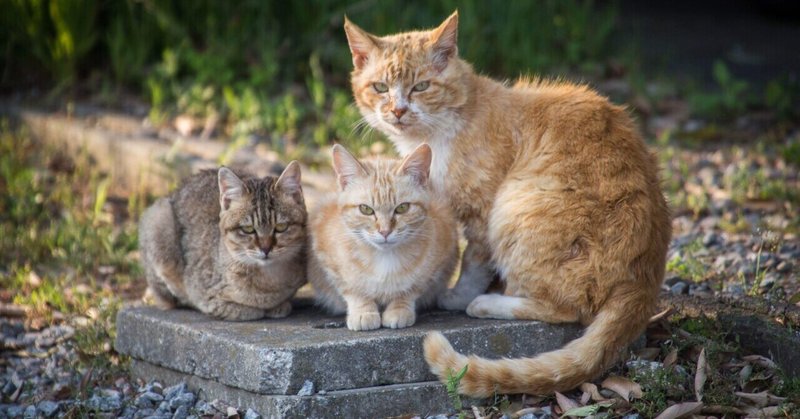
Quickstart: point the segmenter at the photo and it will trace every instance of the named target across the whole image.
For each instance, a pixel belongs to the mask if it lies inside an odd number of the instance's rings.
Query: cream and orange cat
[[[430,176],[437,195],[446,198],[464,228],[468,246],[464,253],[459,283],[439,301],[445,309],[466,309],[469,315],[482,318],[531,319],[552,322],[580,322],[588,326],[583,336],[561,349],[527,359],[490,360],[458,354],[440,332],[425,337],[425,357],[433,372],[443,380],[448,370],[470,365],[458,391],[473,396],[488,396],[494,393],[548,393],[572,388],[600,374],[645,327],[656,306],[670,234],[670,217],[660,186],[657,161],[644,144],[627,112],[588,88],[564,82],[521,80],[512,86],[478,75],[457,54],[458,16],[456,12],[436,29],[380,37],[370,34],[346,20],[345,29],[355,65],[351,78],[356,103],[368,124],[386,134],[404,157],[424,142],[434,150]],[[505,294],[482,294],[496,273],[505,281]]]
[[[403,160],[381,159],[359,161],[337,144],[333,149],[333,163],[339,186],[338,194],[326,201],[313,213],[310,225],[313,251],[310,256],[308,268],[309,281],[314,287],[318,303],[335,313],[347,313],[347,327],[352,330],[369,330],[381,327],[403,328],[415,324],[417,307],[434,305],[437,295],[446,289],[448,279],[452,276],[458,257],[456,223],[446,204],[433,195],[428,180],[432,152],[427,145],[420,145]]]

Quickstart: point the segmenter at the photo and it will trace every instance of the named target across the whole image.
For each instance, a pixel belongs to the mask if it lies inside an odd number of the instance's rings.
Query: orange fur
[[[471,396],[489,396],[495,392],[544,394],[569,389],[600,374],[644,328],[655,307],[670,236],[669,212],[661,191],[657,161],[647,149],[626,111],[588,88],[564,82],[520,80],[513,88],[474,73],[469,64],[458,58],[455,42],[458,16],[454,14],[437,29],[376,37],[346,21],[345,27],[354,57],[352,85],[357,105],[369,124],[387,134],[403,156],[424,141],[435,151],[430,175],[437,192],[447,197],[468,238],[458,285],[438,301],[443,308],[464,309],[474,317],[542,320],[549,322],[580,322],[588,326],[583,336],[561,349],[529,359],[490,360],[458,354],[441,334],[431,333],[424,342],[425,356],[433,372],[444,380],[448,369],[458,370],[465,364],[470,364],[459,390]],[[504,295],[482,294],[496,272],[507,283]]]
[[[417,307],[430,307],[445,288],[458,260],[457,235],[455,221],[445,203],[435,199],[428,184],[428,174],[431,158],[430,147],[421,146],[404,160],[378,159],[359,162],[338,144],[333,151],[334,167],[337,173],[340,191],[322,204],[312,217],[310,228],[313,249],[308,262],[308,274],[319,304],[336,313],[347,312],[347,326],[352,330],[370,330],[380,327],[403,328],[415,324]],[[359,207],[365,207],[372,213],[364,214]]]

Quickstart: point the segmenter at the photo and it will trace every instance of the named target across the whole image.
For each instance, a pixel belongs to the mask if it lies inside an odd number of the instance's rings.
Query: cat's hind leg
[[[471,239],[462,256],[461,272],[458,281],[454,287],[441,294],[437,300],[437,305],[441,308],[447,310],[464,310],[470,303],[475,298],[485,292],[491,283],[495,276],[495,272],[491,265],[490,258],[490,252],[486,246]]]
[[[180,247],[180,236],[170,202],[167,198],[162,198],[157,201],[142,214],[139,224],[139,238],[142,263],[148,285],[148,289],[145,295],[145,300],[150,299],[159,306],[163,308],[171,308],[186,300],[186,295],[183,284],[183,276],[184,266],[183,257]]]
[[[265,316],[269,318],[274,318],[274,319],[287,317],[291,313],[292,309],[292,305],[289,301],[285,301],[274,308],[265,311]]]
[[[578,313],[564,308],[559,308],[542,300],[536,300],[529,298],[503,295],[499,294],[484,294],[475,298],[467,308],[467,314],[472,317],[481,318],[504,319],[537,320],[552,323],[564,323],[575,322],[579,320]]]

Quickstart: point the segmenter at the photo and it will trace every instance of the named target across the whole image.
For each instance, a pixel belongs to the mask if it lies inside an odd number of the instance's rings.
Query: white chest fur
[[[410,138],[398,136],[391,136],[392,140],[402,157],[406,156],[414,150],[417,146],[423,142],[428,143],[432,150],[432,160],[430,172],[430,180],[432,185],[437,193],[442,193],[446,192],[445,181],[448,177],[447,175],[454,141],[456,141],[458,132],[462,129],[462,123],[454,116],[449,124],[439,130],[432,136],[426,139]]]

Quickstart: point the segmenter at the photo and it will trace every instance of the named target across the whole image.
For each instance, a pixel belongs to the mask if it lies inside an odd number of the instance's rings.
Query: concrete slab
[[[324,390],[328,392],[412,383],[416,386],[436,379],[428,371],[422,355],[421,343],[426,331],[441,330],[459,351],[493,358],[530,356],[558,348],[579,335],[581,330],[577,325],[559,326],[529,321],[482,320],[470,318],[462,313],[436,312],[422,314],[414,327],[399,330],[383,329],[366,332],[353,332],[344,328],[343,317],[329,317],[310,307],[300,308],[285,319],[235,323],[215,320],[196,311],[184,310],[161,311],[152,307],[125,308],[118,314],[116,347],[118,351],[139,360],[184,374],[254,393],[274,395],[295,395],[306,380],[313,381],[316,391]]]
[[[437,382],[429,382],[391,385],[361,389],[333,391],[310,396],[264,395],[236,388],[198,377],[181,373],[145,362],[135,361],[131,365],[134,377],[147,381],[155,379],[167,386],[184,382],[206,400],[222,399],[230,405],[250,408],[267,418],[376,418],[419,415],[423,417],[452,411],[452,407],[443,385]],[[473,401],[461,398],[466,405],[479,405],[480,401]]]

